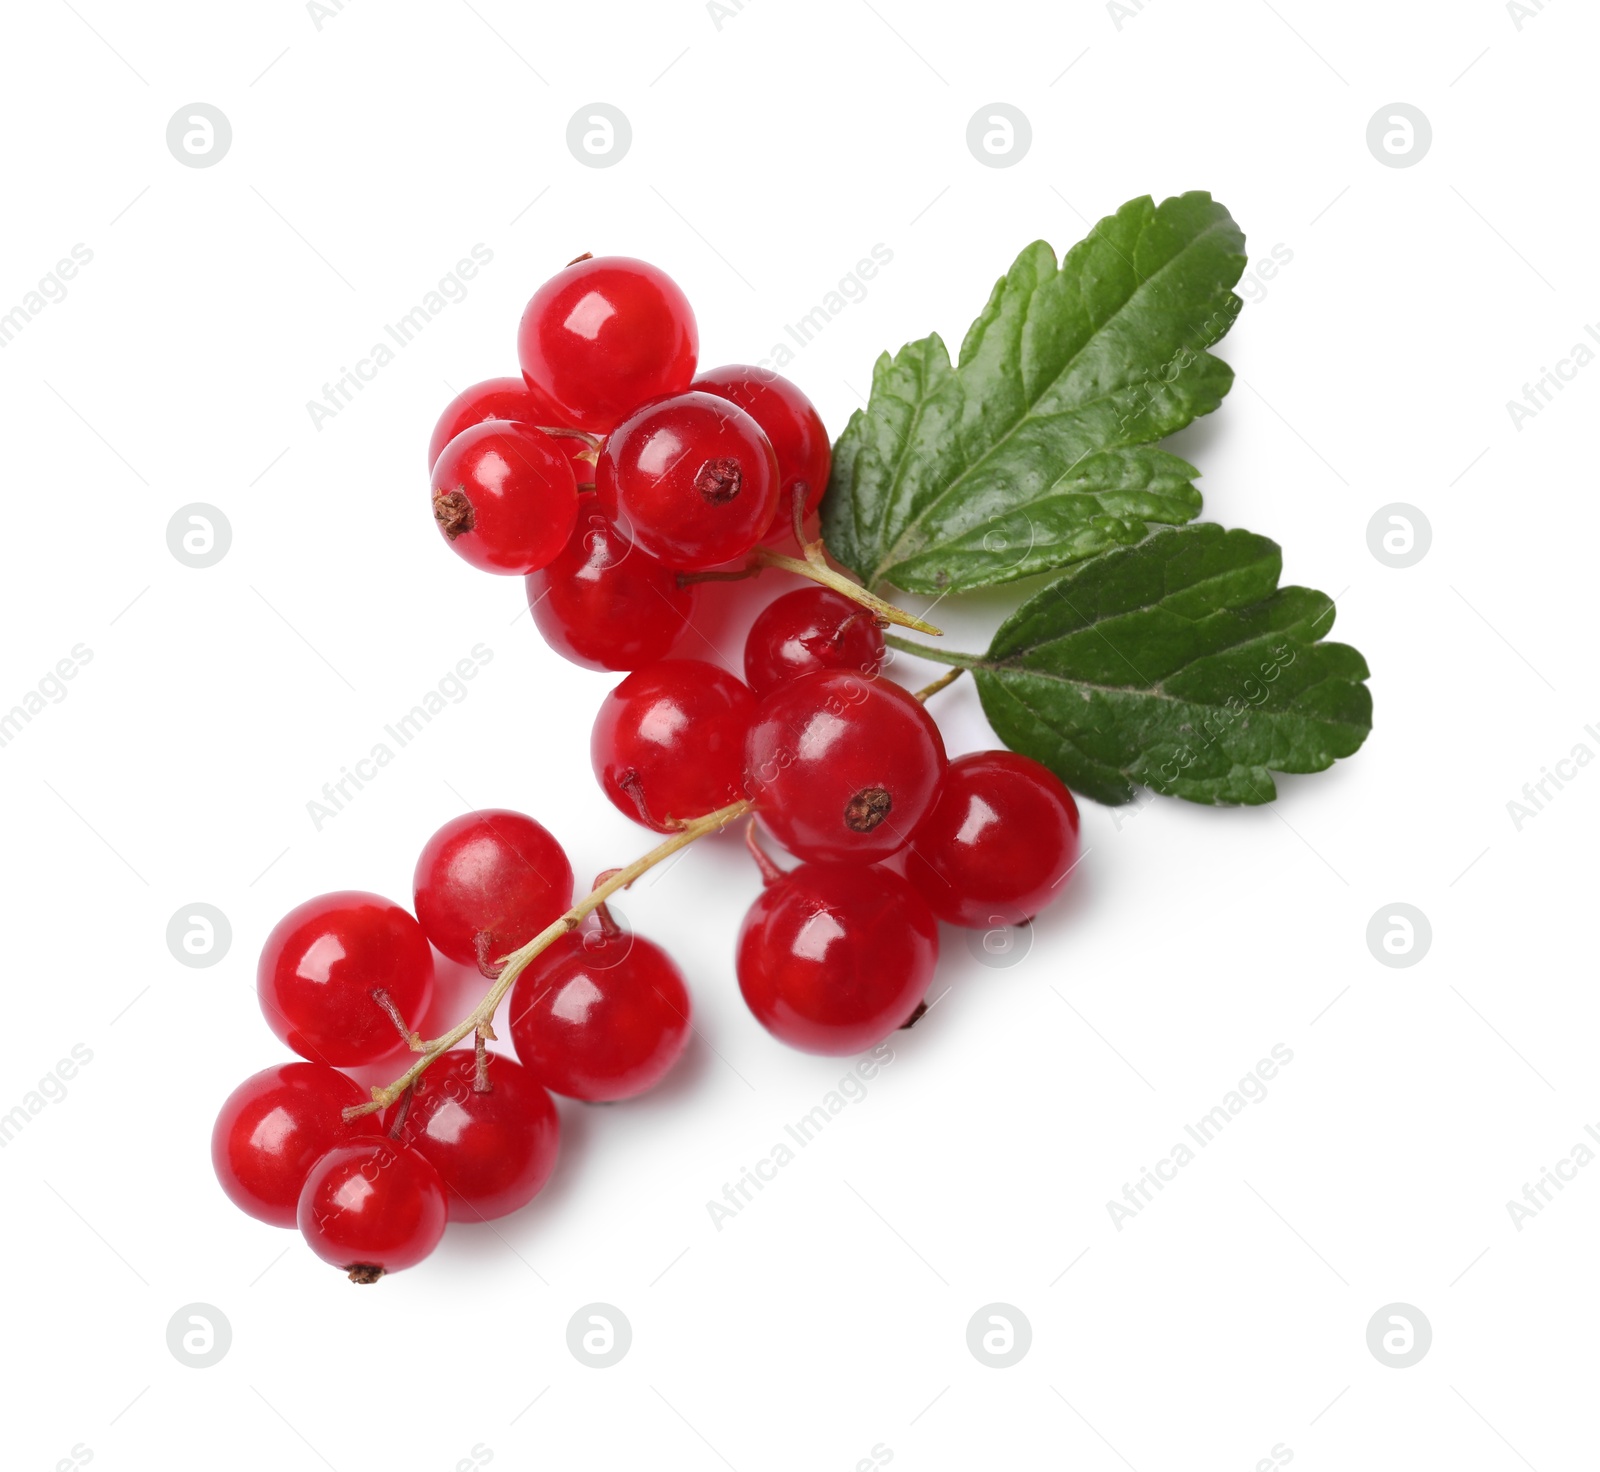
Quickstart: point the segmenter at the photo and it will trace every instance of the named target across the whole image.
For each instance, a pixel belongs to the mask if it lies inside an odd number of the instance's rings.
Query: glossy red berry
[[[1062,892],[1063,883],[1078,859],[1080,818],[1072,794],[1049,770],[1026,756],[995,749],[950,761],[935,805],[917,827],[907,854],[907,877],[940,919],[952,924],[981,929],[1020,923],[1033,917]]]
[[[446,1191],[437,1169],[417,1151],[400,1143],[381,1138],[333,1149],[311,1169],[296,1206],[299,1230],[318,1257],[346,1271],[353,1282],[369,1283],[421,1261],[438,1245],[447,1221]]]
[[[878,866],[847,864],[806,864],[770,881],[747,913],[737,940],[736,967],[741,992],[758,1021],[779,1040],[810,1053],[850,1055],[874,1046],[910,1019],[932,980],[938,953],[937,923],[925,903],[897,873]]]
[[[572,263],[538,289],[523,312],[518,337],[519,361],[528,384],[549,399],[563,413],[562,423],[604,436],[645,401],[685,390],[694,376],[698,346],[697,326],[685,295],[666,274],[650,264],[626,256],[588,258]]]
[[[472,385],[451,400],[436,423],[428,447],[428,465],[430,473],[447,444],[466,429],[490,420],[508,421],[534,426],[559,424],[559,411],[545,399],[533,391],[521,377],[497,377]],[[560,443],[571,455],[585,449],[584,441],[563,439]]]
[[[406,1047],[389,1010],[396,1011],[409,1027],[417,1027],[431,997],[434,976],[432,953],[420,925],[405,909],[376,894],[343,890],[314,898],[288,913],[269,934],[258,963],[257,982],[261,1009],[273,1033],[303,1058],[337,1067],[376,1063]]]
[[[524,814],[498,808],[465,813],[442,826],[425,845],[413,875],[416,919],[433,945],[450,959],[496,974],[495,963],[527,942],[561,916],[573,904],[573,871],[561,844],[540,824]]]
[[[780,493],[768,533],[782,536],[791,528],[796,486],[803,487],[805,516],[815,512],[826,489],[830,473],[831,449],[826,427],[811,401],[796,385],[773,371],[748,365],[734,363],[699,374],[692,387],[731,401],[751,415],[765,432],[773,448],[778,466]]]
[[[757,702],[746,685],[722,669],[701,661],[668,659],[639,669],[621,682],[603,699],[592,730],[591,753],[594,772],[607,796],[624,814],[659,832],[672,832],[677,822],[699,817],[743,798],[742,767],[746,732]]]
[[[460,1050],[446,1054],[418,1079],[400,1126],[399,1139],[425,1157],[437,1170],[445,1186],[450,1220],[483,1221],[506,1215],[528,1204],[544,1185],[555,1167],[559,1146],[559,1119],[552,1098],[515,1059],[496,1053],[485,1054],[484,1088],[480,1088],[474,1051]],[[396,1104],[391,1120],[402,1106]]]
[[[691,570],[706,569],[742,556],[755,546],[770,526],[778,498],[777,465],[771,446],[757,422],[737,406],[711,394],[687,393],[649,403],[621,423],[608,439],[595,468],[600,509],[646,551],[671,566]]]
[[[551,438],[526,425],[491,419],[462,431],[446,445],[432,471],[432,498],[435,521],[450,547],[476,568],[502,574],[527,574],[550,563],[565,546],[578,516],[578,493],[571,459]]]
[[[777,840],[803,861],[870,863],[902,848],[932,804],[946,765],[944,746],[935,722],[913,696],[891,681],[842,670],[824,670],[796,678],[761,698],[746,743],[746,781],[761,821]]]
[[[767,605],[753,623],[745,642],[744,667],[746,682],[760,696],[797,677],[824,669],[850,670],[868,677],[877,673],[885,657],[885,641],[877,619],[858,604],[829,589],[813,585],[787,593]]]
[[[696,586],[680,586],[675,572],[639,549],[596,509],[593,497],[581,499],[579,522],[565,549],[550,565],[526,578],[527,597],[534,622],[549,645],[568,660],[591,669],[630,671],[666,657],[689,624]]]
[[[535,1079],[558,1094],[593,1102],[618,1100],[641,1094],[659,1082],[683,1051],[690,1029],[690,997],[680,972],[663,950],[648,940],[619,929],[606,917],[594,921],[543,951],[516,982],[511,1003],[511,1032],[517,1055]]]
[[[382,1132],[377,1114],[366,1114],[346,1124],[341,1110],[367,1102],[367,1095],[352,1079],[327,1065],[295,1061],[261,1070],[239,1085],[226,1099],[214,1125],[211,1147],[213,1166],[222,1188],[235,1205],[251,1216],[278,1227],[295,1227],[297,1201],[312,1166],[331,1149]]]

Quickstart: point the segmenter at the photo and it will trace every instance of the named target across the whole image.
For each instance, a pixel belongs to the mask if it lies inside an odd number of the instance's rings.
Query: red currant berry
[[[871,862],[901,849],[932,804],[947,763],[938,728],[920,702],[891,681],[841,670],[822,670],[793,680],[762,697],[746,742],[746,781],[760,819],[777,840],[802,860],[817,862]]]
[[[409,1106],[396,1104],[391,1120],[405,1107],[398,1138],[424,1156],[436,1169],[445,1185],[450,1220],[483,1221],[507,1215],[530,1202],[553,1172],[559,1148],[559,1118],[548,1092],[514,1059],[493,1052],[485,1055],[484,1087],[480,1088],[474,1051],[460,1050],[446,1054],[416,1081]]]
[[[383,1138],[330,1150],[310,1171],[297,1206],[297,1226],[318,1257],[345,1270],[352,1281],[366,1284],[420,1262],[438,1245],[447,1221],[446,1189],[436,1168],[415,1149]]]
[[[518,337],[519,360],[527,383],[552,401],[563,414],[561,422],[598,434],[608,434],[624,417],[647,400],[685,390],[693,377],[699,343],[695,320],[685,295],[663,271],[635,258],[612,256],[577,260],[538,289],[523,312]]]
[[[222,1105],[212,1133],[212,1164],[222,1188],[235,1205],[251,1216],[278,1227],[295,1227],[297,1201],[311,1167],[329,1150],[382,1131],[376,1114],[366,1114],[346,1124],[341,1110],[367,1102],[367,1094],[346,1075],[319,1063],[295,1062],[263,1069],[239,1085]]]
[[[464,430],[447,444],[435,465],[432,480],[434,517],[449,546],[472,565],[486,571],[504,574],[527,574],[551,562],[567,542],[577,518],[578,496],[571,459],[549,437],[528,426],[492,419]]]
[[[428,450],[430,475],[448,442],[469,428],[492,420],[513,422],[546,430],[561,426],[561,411],[534,390],[520,376],[489,379],[466,389],[446,406],[431,436]],[[548,435],[571,462],[578,488],[594,486],[596,447],[591,436],[580,433],[552,433]]]
[[[532,962],[513,988],[511,1033],[517,1055],[539,1083],[559,1094],[593,1102],[620,1100],[640,1094],[657,1084],[681,1054],[689,1035],[691,1003],[682,975],[664,951],[650,941],[619,929],[608,915],[597,915],[595,921],[552,945]]]
[[[693,570],[713,567],[747,553],[768,530],[778,501],[777,466],[770,443],[755,420],[736,405],[707,393],[687,393],[649,403],[625,420],[609,437],[596,465],[596,484],[601,512],[624,528],[638,545],[670,566]]]
[[[432,953],[420,925],[406,910],[376,894],[343,890],[315,898],[290,911],[269,934],[258,963],[258,995],[267,1023],[278,1038],[303,1057],[340,1068],[383,1061],[405,1047],[394,1016],[415,1027],[431,998],[434,977]]]
[[[592,496],[582,500],[578,525],[563,552],[545,568],[528,576],[525,585],[534,622],[549,645],[568,660],[592,670],[631,671],[665,657],[689,624],[696,587],[679,585],[676,573],[635,546],[595,509]]]
[[[553,425],[559,423],[559,411],[518,377],[498,377],[470,386],[450,401],[437,422],[428,446],[428,464],[430,473],[446,445],[463,431],[489,420],[510,421],[532,426]],[[561,441],[563,448],[570,446],[569,455],[582,452],[586,447],[582,440]]]
[[[760,696],[801,675],[824,669],[853,670],[867,676],[876,674],[885,656],[885,640],[876,618],[858,604],[830,589],[814,586],[794,590],[774,600],[756,618],[746,638],[743,666],[747,683]]]
[[[497,973],[494,963],[532,939],[572,906],[573,870],[559,842],[538,821],[514,811],[494,809],[470,812],[448,822],[426,843],[413,875],[416,916],[431,943],[452,961],[479,966],[490,977]]]
[[[699,374],[692,387],[725,399],[745,410],[760,425],[773,447],[779,472],[780,494],[768,534],[782,535],[791,528],[796,487],[803,487],[804,515],[814,514],[828,484],[831,462],[831,450],[826,428],[811,401],[796,385],[773,371],[735,363]]]
[[[678,822],[697,818],[743,798],[742,767],[746,731],[755,708],[755,698],[741,680],[702,660],[668,660],[643,667],[626,678],[603,699],[592,730],[591,755],[595,774],[607,796],[622,813],[659,832],[672,832]]]
[[[1071,794],[1055,775],[1036,761],[1008,751],[993,750],[960,757],[948,765],[938,798],[915,831],[907,856],[907,877],[939,918],[951,924],[982,929],[1028,921],[1060,893],[1062,883],[1076,862],[1079,848],[1079,813]]]
[[[808,863],[770,880],[745,917],[737,942],[736,968],[742,995],[759,1022],[781,1041],[808,1052],[846,1056],[872,1047],[908,1021],[930,985],[938,955],[938,926],[928,907],[900,876],[880,866]]]

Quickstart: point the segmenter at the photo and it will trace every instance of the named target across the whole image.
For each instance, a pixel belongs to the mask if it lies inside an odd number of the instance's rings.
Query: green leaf
[[[1125,803],[1140,785],[1196,802],[1258,805],[1276,796],[1271,772],[1316,772],[1359,749],[1372,725],[1367,665],[1355,648],[1320,641],[1332,626],[1335,606],[1322,592],[1279,586],[1281,549],[1267,538],[1210,524],[1160,530],[1138,546],[1112,549],[1079,564],[1027,601],[1001,625],[985,657],[942,656],[972,668],[989,721],[1005,744],[1046,764],[1076,791],[1108,804]]]
[[[855,413],[835,447],[832,478],[823,506],[823,532],[831,553],[872,587],[885,583],[924,594],[972,589],[1054,569],[1145,536],[1151,524],[1189,522],[1201,508],[1192,465],[1150,446],[1216,408],[1232,383],[1230,367],[1206,351],[1227,332],[1242,305],[1232,290],[1245,265],[1243,234],[1223,206],[1199,191],[1154,204],[1148,196],[1126,204],[1070,250],[1058,269],[1053,248],[1037,241],[1022,252],[966,335],[956,368],[937,334],[877,362],[868,407]]]

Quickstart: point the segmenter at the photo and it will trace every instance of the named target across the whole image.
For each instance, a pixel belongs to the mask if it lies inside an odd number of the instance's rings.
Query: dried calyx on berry
[[[764,827],[799,859],[823,862],[871,862],[888,857],[909,843],[912,831],[933,803],[946,763],[943,741],[931,716],[913,696],[888,679],[841,670],[821,670],[792,680],[766,695],[757,707],[745,745],[746,781]]]

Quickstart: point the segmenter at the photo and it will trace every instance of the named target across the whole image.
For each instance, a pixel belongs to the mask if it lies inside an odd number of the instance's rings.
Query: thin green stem
[[[945,673],[914,693],[914,697],[920,702],[924,703],[933,695],[946,688],[965,673],[965,667],[958,666]]]
[[[940,647],[931,646],[886,633],[884,638],[887,645],[899,651],[942,664],[959,666],[963,669],[976,668],[984,662],[982,657]]]

